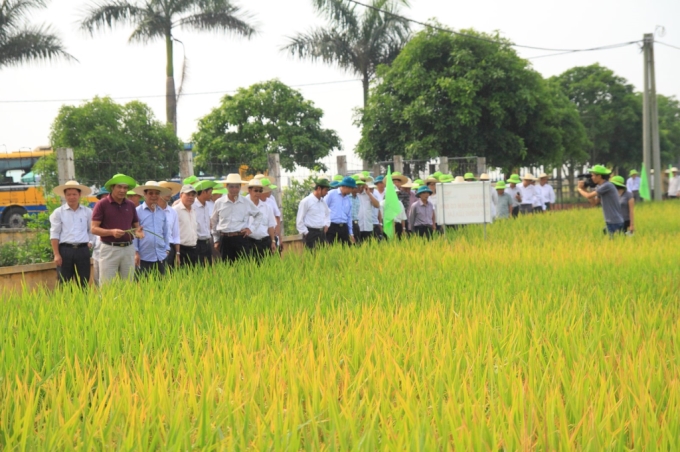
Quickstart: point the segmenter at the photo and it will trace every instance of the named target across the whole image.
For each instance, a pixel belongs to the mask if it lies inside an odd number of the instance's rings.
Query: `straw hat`
[[[488,174],[486,173],[482,173],[479,178],[480,181],[489,181],[490,179]]]
[[[532,174],[528,173],[522,177],[522,180],[536,181],[537,180]]]
[[[223,180],[217,182],[217,183],[225,185],[235,184],[246,185],[248,184],[248,181],[243,181],[238,173],[231,173],[227,175],[227,177]]]
[[[248,187],[263,187],[263,185],[260,179],[254,178],[248,182]]]
[[[85,197],[89,196],[92,192],[90,188],[72,180],[73,181],[68,181],[64,184],[58,186],[53,189],[53,192],[59,196],[65,197],[64,192],[67,189],[76,189],[80,191],[80,195]]]
[[[406,182],[402,184],[402,188],[413,188],[413,184],[410,179],[406,178]],[[405,177],[404,175],[403,177]]]
[[[456,176],[452,183],[462,183],[466,182],[464,177],[462,176]]]
[[[670,169],[665,171],[668,173],[674,172],[678,172],[679,171],[677,167],[673,167]]]
[[[162,187],[169,189],[171,192],[171,196],[175,196],[178,192],[179,193],[183,185],[175,182],[163,181],[162,181],[158,184]]]
[[[402,182],[402,184],[408,183],[410,179],[399,172],[394,172],[391,174],[391,178],[394,182],[394,180],[398,180]]]
[[[133,189],[134,193],[141,196],[144,196],[144,190],[158,190],[161,196],[171,195],[171,189],[161,186],[159,182],[153,181],[147,181],[146,184],[138,186]]]
[[[545,173],[541,173],[538,177],[538,179],[549,178],[549,176]]]
[[[255,175],[254,178],[254,179],[258,180],[262,179],[266,177],[265,175],[260,173],[260,174]]]

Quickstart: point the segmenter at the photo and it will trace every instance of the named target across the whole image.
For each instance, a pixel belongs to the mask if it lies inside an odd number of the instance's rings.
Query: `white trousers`
[[[135,250],[133,244],[126,247],[113,246],[103,243],[100,250],[99,269],[99,285],[102,285],[118,276],[123,279],[133,280],[135,272],[134,257],[135,259]]]

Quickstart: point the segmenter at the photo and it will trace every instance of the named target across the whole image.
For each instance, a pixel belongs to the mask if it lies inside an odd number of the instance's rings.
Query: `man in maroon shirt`
[[[117,174],[103,186],[110,192],[95,205],[92,217],[91,229],[92,233],[101,237],[101,246],[99,262],[99,279],[100,285],[113,279],[118,275],[123,279],[133,280],[135,272],[134,260],[135,256],[135,251],[132,245],[134,235],[141,239],[144,235],[138,218],[134,203],[126,198],[127,192],[137,185],[135,180],[122,174]],[[129,231],[135,229],[134,233]]]

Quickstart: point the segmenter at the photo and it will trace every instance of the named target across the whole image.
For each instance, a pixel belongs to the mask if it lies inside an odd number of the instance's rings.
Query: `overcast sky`
[[[49,143],[49,127],[62,104],[75,104],[96,96],[110,96],[122,103],[137,97],[151,106],[159,119],[164,120],[165,58],[164,43],[159,41],[148,45],[128,44],[129,29],[99,32],[93,38],[78,30],[77,22],[82,16],[85,2],[78,0],[53,0],[47,9],[32,16],[33,23],[50,22],[63,38],[66,47],[80,62],[35,63],[15,68],[3,68],[0,75],[0,152],[31,148]],[[286,37],[324,23],[313,11],[310,0],[234,0],[252,15],[260,33],[249,41],[229,36],[177,30],[176,37],[184,42],[190,64],[185,93],[217,93],[188,95],[181,99],[178,108],[178,133],[182,139],[189,140],[199,118],[216,106],[223,93],[276,77],[290,86],[340,81],[345,83],[300,87],[300,91],[325,112],[324,126],[338,131],[349,160],[355,160],[351,153],[359,138],[359,131],[352,123],[353,109],[362,103],[361,85],[356,76],[322,64],[296,60],[279,50],[287,41]],[[469,2],[445,0],[411,0],[412,7],[404,12],[408,17],[422,21],[433,18],[455,29],[472,28],[487,32],[497,31],[517,44],[554,48],[587,48],[641,39],[644,33],[652,33],[658,25],[665,27],[665,35],[657,39],[680,47],[680,0],[574,0],[570,1],[530,0],[502,0]],[[642,58],[639,47],[635,45],[619,49],[557,56],[532,60],[535,68],[547,78],[575,66],[599,63],[610,68],[640,89],[642,82]],[[657,44],[655,48],[658,93],[680,97],[680,51]],[[519,54],[526,58],[552,52],[518,49]],[[182,48],[176,47],[176,75],[181,65]],[[56,100],[69,101],[9,103],[4,101]]]

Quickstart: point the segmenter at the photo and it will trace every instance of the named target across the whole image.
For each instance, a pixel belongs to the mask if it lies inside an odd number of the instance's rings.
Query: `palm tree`
[[[54,58],[63,58],[69,60],[75,60],[66,50],[60,38],[56,36],[50,26],[42,25],[28,25],[25,18],[32,10],[46,8],[46,3],[42,0],[3,0],[0,4],[0,67],[17,65],[34,60],[50,60]]]
[[[175,89],[173,55],[174,30],[178,28],[186,30],[224,32],[248,38],[255,34],[255,27],[246,22],[251,18],[228,0],[111,0],[111,3],[94,3],[86,12],[86,16],[81,23],[81,28],[93,35],[96,29],[107,28],[111,29],[118,25],[128,25],[134,28],[128,42],[148,43],[157,39],[164,39],[166,46],[166,113],[167,121],[176,133],[177,125],[177,94]]]
[[[317,10],[327,17],[329,23],[327,28],[316,28],[305,34],[301,33],[290,39],[290,43],[282,49],[295,56],[337,65],[344,70],[354,73],[362,78],[364,109],[368,100],[369,84],[375,73],[378,65],[392,63],[410,37],[409,21],[398,16],[400,6],[408,6],[408,0],[371,0],[367,8],[345,0],[313,0]],[[360,16],[358,8],[364,11]]]

